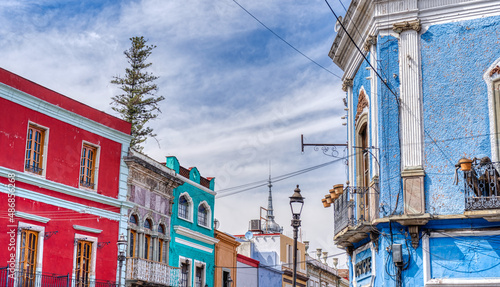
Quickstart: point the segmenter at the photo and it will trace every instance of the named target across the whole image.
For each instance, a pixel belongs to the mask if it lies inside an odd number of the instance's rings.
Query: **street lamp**
[[[125,253],[127,242],[125,239],[123,234],[120,234],[119,240],[117,242],[118,249],[119,253],[118,258],[117,258],[119,262],[119,280],[118,287],[122,287],[121,286],[122,271],[123,261],[125,261],[126,257]]]
[[[293,287],[296,287],[297,267],[297,245],[298,229],[301,225],[300,217],[302,210],[304,202],[304,197],[300,193],[299,185],[296,186],[298,187],[294,190],[294,194],[290,198],[290,203],[292,214],[292,218],[291,225],[294,229],[293,238],[294,236],[294,248],[293,261],[294,259],[293,266]]]
[[[226,283],[227,281],[227,287],[232,287],[233,280],[232,279],[229,273],[228,276]]]

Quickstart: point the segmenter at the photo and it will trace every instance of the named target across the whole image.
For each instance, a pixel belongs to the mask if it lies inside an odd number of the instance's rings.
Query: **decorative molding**
[[[97,233],[98,234],[102,232],[103,230],[93,228],[77,225],[73,225],[73,227],[76,231],[77,230],[93,233]]]
[[[356,122],[361,115],[364,109],[365,108],[369,106],[368,98],[367,97],[364,91],[365,90],[362,90],[359,95],[358,99],[358,103],[356,112],[355,121]]]
[[[3,83],[0,83],[0,97],[30,109],[36,106],[36,111],[61,121],[114,141],[128,146],[131,140],[131,136],[80,115],[67,110],[45,101],[11,87]]]
[[[376,45],[377,41],[377,37],[375,35],[371,35],[367,37],[363,46],[365,52],[366,50],[366,52],[370,51],[370,49],[372,45]]]
[[[102,209],[97,208],[77,203],[46,195],[42,194],[29,190],[21,188],[16,187],[16,191],[15,193],[16,197],[26,198],[27,199],[44,203],[54,206],[60,207],[79,212],[93,215],[116,221],[120,220],[121,214]],[[8,190],[1,188],[0,192],[4,193],[8,193]]]
[[[50,218],[48,218],[31,214],[26,213],[18,211],[15,211],[15,216],[21,218],[35,221],[43,223],[46,223],[50,221]]]
[[[489,76],[491,77],[495,74],[500,74],[500,66],[497,65],[497,66],[490,71]]]
[[[135,204],[128,202],[119,200],[115,198],[110,197],[99,194],[90,191],[72,187],[59,183],[47,180],[38,176],[27,173],[23,173],[16,170],[11,169],[0,166],[0,176],[6,177],[10,174],[16,174],[16,181],[25,183],[49,190],[58,192],[80,198],[116,207],[125,207],[132,208]]]
[[[395,23],[393,25],[393,31],[399,34],[405,31],[410,30],[414,30],[417,32],[419,32],[421,30],[421,26],[420,19],[415,19],[417,20],[406,21]]]
[[[347,92],[349,87],[352,87],[353,85],[353,79],[351,78],[346,78],[343,82],[342,86],[342,90],[345,92]]]
[[[194,243],[191,242],[177,237],[176,239],[175,237],[175,242],[191,247],[196,248],[196,249],[210,253],[214,252],[213,251],[213,249]]]
[[[411,238],[412,245],[414,249],[417,249],[419,245],[419,226],[408,226],[408,230],[410,234]]]
[[[478,236],[491,236],[500,235],[500,230],[487,230],[483,231],[477,230],[459,230],[455,231],[451,230],[441,230],[443,231],[436,230],[435,232],[431,232],[428,234],[424,234],[422,238],[422,254],[424,286],[500,286],[500,279],[496,278],[480,279],[464,279],[456,278],[458,279],[446,278],[431,278],[431,268],[430,255],[431,253],[429,239],[432,238],[441,238],[445,237],[450,238]]]
[[[214,238],[192,230],[182,226],[177,225],[173,227],[175,228],[174,229],[177,234],[185,236],[199,241],[204,243],[213,245],[219,242],[219,240]]]

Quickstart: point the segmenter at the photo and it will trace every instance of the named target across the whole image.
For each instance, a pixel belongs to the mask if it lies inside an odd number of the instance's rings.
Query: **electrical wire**
[[[239,3],[235,0],[231,0],[236,4],[249,15],[265,28],[275,36],[291,48],[304,57],[322,69],[334,76],[340,79],[342,77],[338,75],[327,69],[323,66],[306,55],[276,33],[245,8]]]

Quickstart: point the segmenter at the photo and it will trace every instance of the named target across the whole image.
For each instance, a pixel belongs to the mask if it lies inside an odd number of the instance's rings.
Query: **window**
[[[180,287],[188,287],[189,285],[189,273],[190,275],[189,268],[189,262],[182,262],[181,265],[180,270],[181,268],[180,277]]]
[[[195,287],[204,287],[203,284],[204,266],[202,265],[200,266],[196,266],[195,271]]]
[[[231,278],[232,279],[230,275],[230,271],[225,271],[224,269],[222,276],[223,283],[222,286],[225,287],[232,287],[230,283],[229,282],[229,278]]]
[[[129,243],[129,257],[133,258],[135,257],[136,243],[137,238],[137,234],[135,230],[130,230]]]
[[[85,287],[89,286],[89,281],[90,277],[91,269],[92,242],[81,240],[79,240],[77,244],[76,265],[75,272],[76,286],[81,287]]]
[[[137,225],[138,220],[136,215],[131,214],[133,215],[130,216],[129,222],[133,224]]]
[[[38,232],[26,229],[23,229],[21,233],[20,251],[19,266],[21,270],[20,282],[20,286],[24,287],[28,287],[35,286],[35,280],[36,262],[37,256],[38,236]]]
[[[206,227],[207,225],[208,227],[208,212],[204,204],[200,204],[200,205],[198,208],[198,224]]]
[[[367,115],[363,113],[357,121],[356,134],[356,144],[358,147],[356,150],[356,178],[358,190],[357,207],[358,219],[361,220],[370,221],[370,194],[369,190],[370,182],[369,157],[369,153],[367,150],[368,146],[369,148]]]
[[[182,195],[179,199],[179,203],[178,216],[183,219],[189,220],[189,211],[190,205],[186,195]]]
[[[84,143],[82,150],[80,170],[80,186],[92,189],[94,189],[95,183],[95,168],[97,148]]]
[[[495,106],[496,127],[496,131],[497,151],[497,156],[500,160],[500,81],[497,81],[493,83],[493,90],[494,88],[493,94]]]
[[[146,219],[144,223],[144,228],[150,230],[151,230],[151,221],[148,219]]]
[[[163,250],[164,240],[162,239],[158,239],[158,262],[163,262]]]
[[[25,170],[35,174],[42,175],[43,169],[43,158],[45,135],[45,129],[40,128],[30,124],[28,129],[27,138],[26,148],[25,165]]]
[[[150,259],[150,255],[151,240],[151,236],[146,234],[144,238],[144,259]]]

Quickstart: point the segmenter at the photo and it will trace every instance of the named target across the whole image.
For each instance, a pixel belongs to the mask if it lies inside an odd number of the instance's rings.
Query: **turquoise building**
[[[176,157],[167,157],[166,162],[166,166],[174,170],[181,177],[177,177],[184,182],[173,191],[174,200],[173,201],[171,221],[171,243],[169,249],[169,265],[180,268],[180,282],[179,286],[183,287],[194,286],[199,287],[214,286],[214,251],[214,247],[218,240],[214,238],[214,203],[215,199],[214,184],[214,178],[203,178],[196,167],[187,169],[179,165],[179,162]]]

